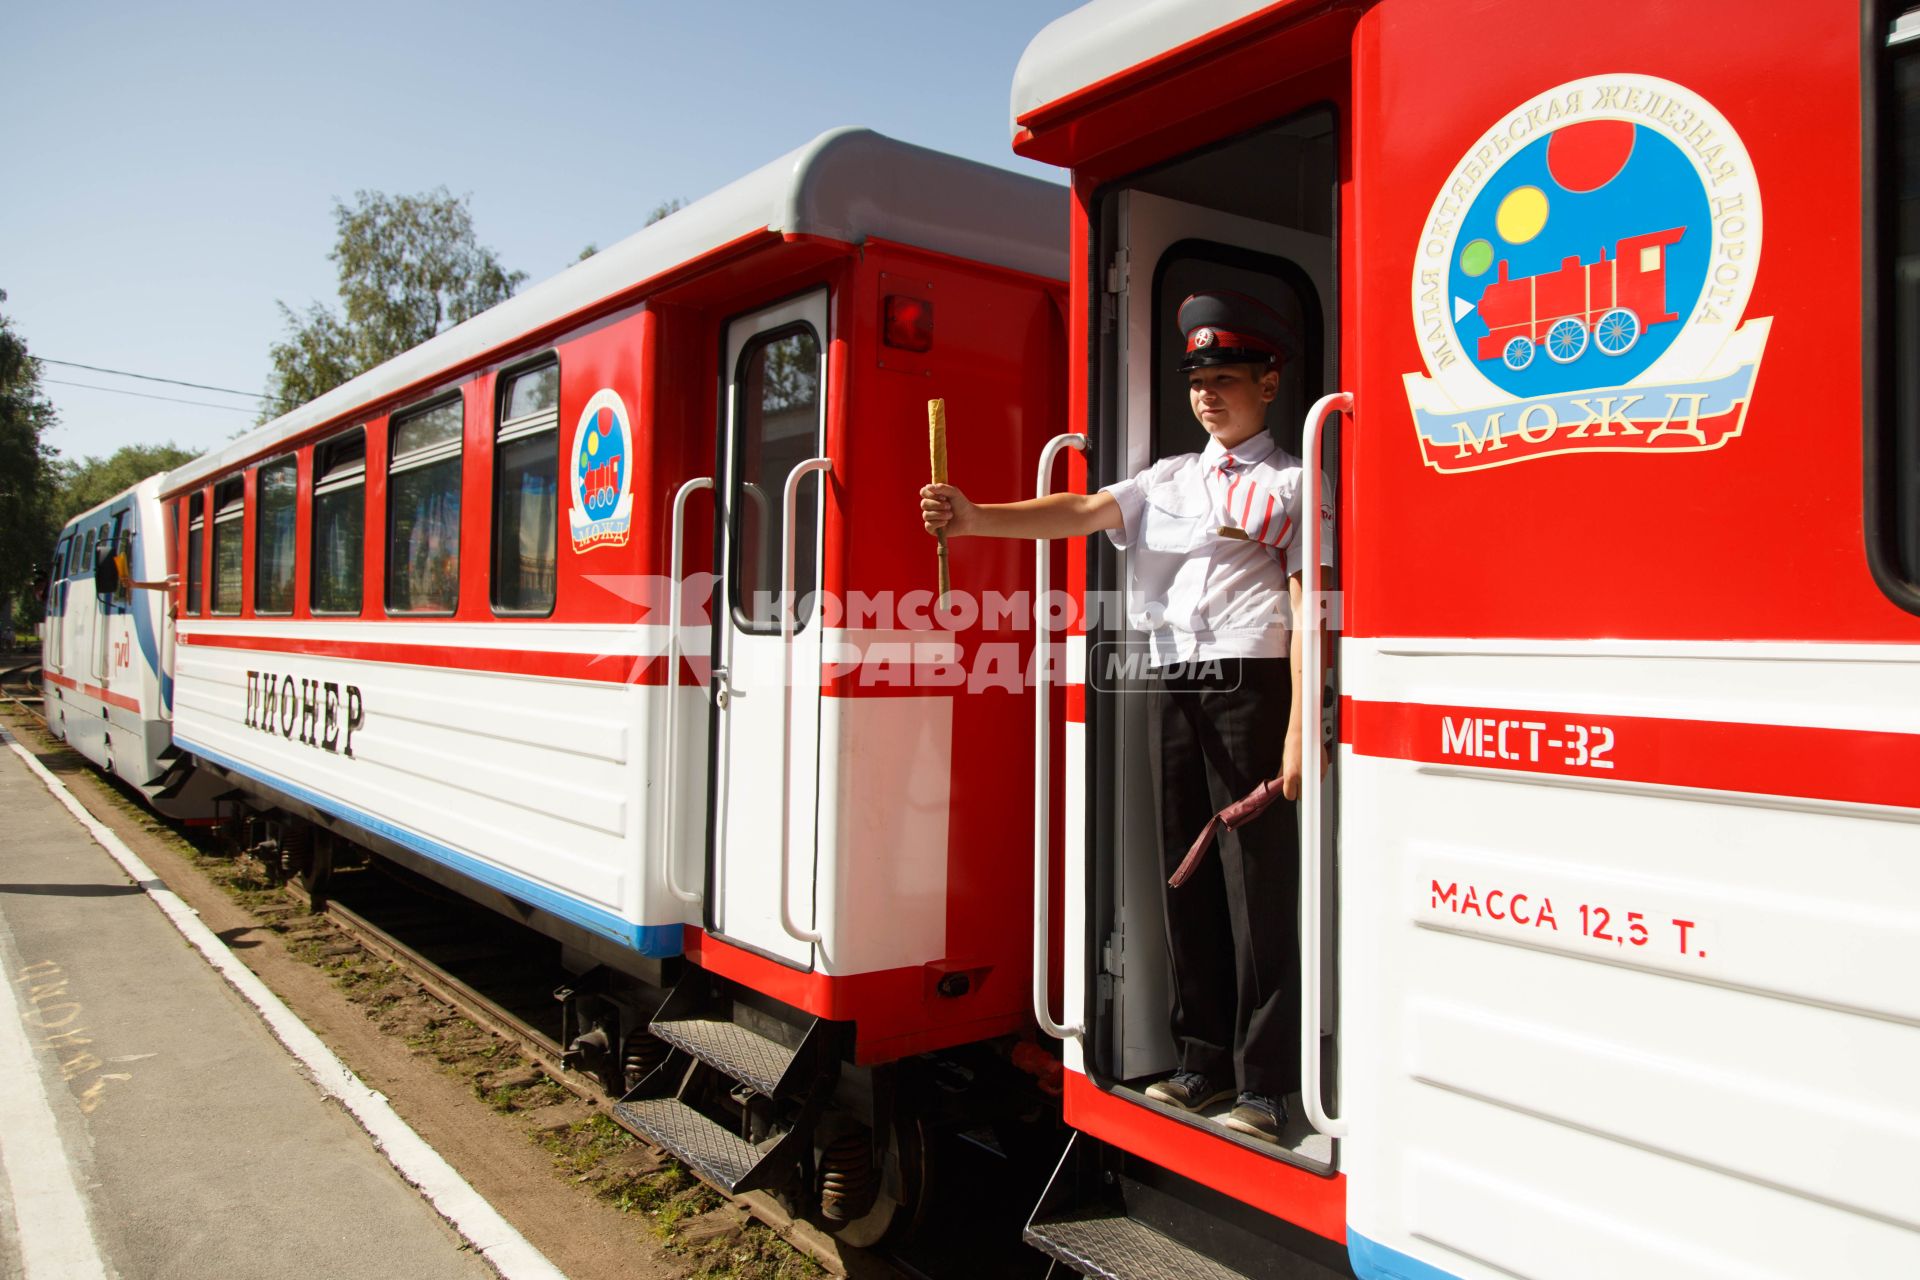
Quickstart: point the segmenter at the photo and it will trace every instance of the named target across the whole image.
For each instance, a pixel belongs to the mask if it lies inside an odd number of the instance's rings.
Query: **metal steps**
[[[748,1142],[674,1096],[617,1103],[613,1109],[618,1118],[642,1132],[662,1148],[670,1152],[706,1180],[736,1194],[766,1185],[768,1178],[755,1176],[779,1147],[778,1139],[764,1148]]]
[[[690,969],[653,1017],[648,1030],[671,1048],[667,1058],[614,1107],[618,1117],[676,1156],[705,1179],[733,1194],[778,1185],[796,1169],[798,1154],[810,1149],[813,1124],[836,1084],[842,1028],[738,990],[702,971]]]
[[[648,1028],[657,1037],[768,1097],[782,1097],[793,1087],[786,1078],[798,1052],[798,1046],[788,1046],[745,1026],[719,1018],[685,1018],[666,1020],[656,1017]]]
[[[1135,1154],[1076,1132],[1022,1235],[1026,1243],[1076,1272],[1104,1280],[1349,1280],[1353,1276],[1344,1247],[1173,1173]]]
[[[1030,1223],[1023,1235],[1029,1244],[1084,1275],[1105,1280],[1248,1280],[1245,1274],[1213,1260],[1120,1211],[1087,1210],[1055,1219]]]

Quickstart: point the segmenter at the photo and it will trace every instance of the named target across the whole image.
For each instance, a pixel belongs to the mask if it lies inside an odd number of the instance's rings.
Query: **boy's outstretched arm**
[[[920,490],[923,525],[929,534],[945,531],[949,537],[981,536],[1026,539],[1047,539],[1079,536],[1122,527],[1123,519],[1119,503],[1108,493],[1089,494],[1057,493],[1045,497],[1004,504],[975,504],[951,484],[929,484]]]

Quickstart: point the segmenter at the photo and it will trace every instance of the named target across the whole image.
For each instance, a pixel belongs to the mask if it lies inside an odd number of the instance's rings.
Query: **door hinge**
[[[1125,293],[1128,287],[1129,251],[1124,247],[1115,251],[1107,268],[1105,284],[1105,291],[1116,296]]]
[[[1118,977],[1124,976],[1124,950],[1123,927],[1112,932],[1102,945],[1101,966],[1103,972]]]

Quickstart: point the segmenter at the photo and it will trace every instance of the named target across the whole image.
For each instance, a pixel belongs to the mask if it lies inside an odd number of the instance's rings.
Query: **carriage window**
[[[785,483],[790,471],[816,453],[820,418],[820,344],[810,326],[802,324],[779,330],[757,340],[742,353],[736,380],[736,494],[732,514],[732,606],[741,626],[753,631],[778,631],[780,621],[775,602],[780,586],[784,548],[780,544]],[[811,487],[802,494],[796,521],[795,582],[803,584],[814,582],[819,490]],[[798,602],[797,625],[805,626],[812,612],[811,595]]]
[[[203,579],[204,518],[202,494],[196,493],[189,497],[189,510],[186,576],[186,613],[196,615],[201,611]]]
[[[235,478],[217,485],[214,492],[213,598],[211,611],[217,615],[237,615],[241,612],[245,497],[243,480]]]
[[[1869,497],[1875,556],[1883,583],[1910,608],[1920,612],[1920,358],[1920,200],[1920,8],[1910,8],[1892,24],[1883,74],[1881,123],[1885,137],[1880,157],[1883,198],[1883,267],[1879,287],[1885,291],[1880,360],[1884,375],[1876,440],[1869,441],[1872,472]]]
[[[454,398],[394,420],[391,447],[387,560],[387,608],[396,613],[452,613],[458,602],[462,401]]]
[[[501,394],[495,454],[492,588],[493,606],[498,613],[551,614],[555,598],[557,525],[558,429],[558,365],[550,363],[510,376]]]
[[[256,613],[282,615],[292,613],[295,570],[297,459],[291,456],[262,465],[256,476],[256,507],[254,605]]]
[[[312,518],[312,613],[358,615],[362,606],[365,527],[365,432],[360,428],[320,444],[315,452]]]
[[[90,573],[93,566],[95,542],[95,531],[89,530],[86,534],[85,542],[77,568],[74,576],[79,576],[83,573]]]

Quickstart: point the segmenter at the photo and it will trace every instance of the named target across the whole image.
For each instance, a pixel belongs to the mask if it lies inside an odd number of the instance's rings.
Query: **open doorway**
[[[1318,108],[1131,179],[1102,194],[1102,252],[1113,288],[1102,314],[1101,408],[1093,462],[1100,485],[1136,474],[1159,459],[1199,451],[1208,439],[1189,408],[1186,376],[1176,369],[1186,343],[1175,318],[1182,300],[1197,292],[1227,289],[1252,296],[1279,314],[1291,329],[1278,395],[1268,411],[1267,426],[1280,448],[1297,457],[1306,409],[1336,380],[1337,120],[1331,108]],[[1297,1094],[1287,1100],[1290,1118],[1278,1145],[1240,1137],[1219,1123],[1232,1098],[1196,1113],[1160,1105],[1144,1091],[1180,1064],[1168,1016],[1173,999],[1164,917],[1164,854],[1149,741],[1147,680],[1135,655],[1145,652],[1145,636],[1128,628],[1123,610],[1103,609],[1088,649],[1089,853],[1088,967],[1098,978],[1087,1045],[1095,1078],[1122,1096],[1289,1162],[1324,1171],[1334,1167],[1333,1142],[1308,1128]],[[1128,582],[1126,555],[1097,540],[1092,586],[1108,600],[1119,600]],[[1335,942],[1329,911],[1322,921],[1322,974],[1333,987]],[[1321,465],[1336,498],[1338,437],[1332,434]],[[1324,883],[1333,883],[1331,844],[1307,855],[1321,859]],[[1326,1033],[1337,1013],[1325,991]],[[1338,587],[1338,558],[1326,585]]]

